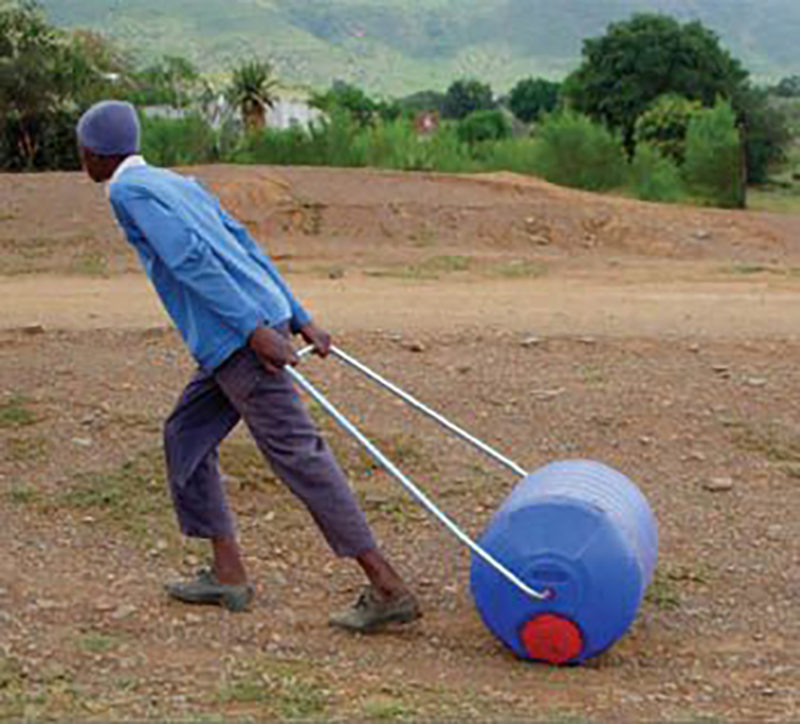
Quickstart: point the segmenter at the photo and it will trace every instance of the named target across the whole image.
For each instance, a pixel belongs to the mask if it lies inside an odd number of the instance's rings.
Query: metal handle
[[[530,587],[474,541],[440,510],[427,496],[352,423],[298,371],[290,366],[284,368],[298,385],[308,393],[340,426],[360,443],[378,463],[397,479],[406,490],[430,513],[440,522],[463,544],[524,593],[539,601],[548,599],[551,594],[547,591],[538,591]],[[302,357],[309,353],[310,347],[300,351],[299,356]]]
[[[453,433],[521,477],[527,476],[527,471],[519,465],[443,416],[363,364],[337,347],[331,345],[331,353],[345,363],[351,366],[389,391],[419,411],[431,418],[441,426]],[[301,358],[314,350],[312,345],[301,350],[298,354]]]

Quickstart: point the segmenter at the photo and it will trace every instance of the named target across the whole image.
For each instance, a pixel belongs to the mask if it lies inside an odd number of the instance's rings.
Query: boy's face
[[[102,156],[96,154],[86,147],[81,146],[79,152],[83,168],[92,180],[97,183],[101,183],[110,179],[119,163],[121,162],[118,157]]]

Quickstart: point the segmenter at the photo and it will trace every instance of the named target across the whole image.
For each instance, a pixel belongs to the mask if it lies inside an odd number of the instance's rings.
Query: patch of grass
[[[7,401],[0,403],[0,428],[16,428],[31,425],[37,422],[37,418],[29,408],[30,401],[27,397],[20,395],[12,395]]]
[[[47,507],[66,508],[89,513],[100,521],[118,527],[145,545],[149,545],[157,538],[170,537],[173,533],[172,507],[169,498],[164,477],[163,453],[159,450],[143,453],[113,470],[102,472],[81,473],[75,476],[74,483],[49,503]]]
[[[606,374],[604,369],[596,365],[578,365],[577,370],[583,382],[587,385],[596,385],[600,386],[605,384],[607,380]]]
[[[15,485],[6,492],[6,497],[8,501],[16,505],[34,505],[40,503],[40,495],[35,489],[29,486],[21,485]]]
[[[17,438],[9,438],[5,444],[5,460],[18,463],[33,462],[46,460],[48,456],[48,447],[49,443],[47,438],[40,436]]]
[[[733,443],[744,450],[761,454],[772,462],[790,464],[800,464],[800,432],[777,422],[769,422],[757,425],[741,421],[735,425],[731,426]]]
[[[226,703],[259,704],[258,712],[261,717],[268,713],[283,720],[305,720],[318,717],[327,711],[331,695],[319,677],[304,670],[298,665],[267,661],[249,668],[219,689],[219,699]]]
[[[369,276],[418,280],[433,280],[438,279],[445,274],[468,271],[472,265],[472,260],[468,257],[457,255],[440,255],[432,257],[415,264],[366,272]]]
[[[677,609],[680,605],[680,599],[675,582],[664,570],[656,568],[654,579],[645,593],[644,600],[660,609]]]
[[[87,250],[78,253],[72,258],[69,271],[74,274],[83,276],[100,277],[105,277],[109,276],[109,262],[107,257],[104,253],[94,250]]]
[[[786,275],[787,271],[781,268],[773,266],[758,264],[743,264],[734,264],[724,269],[725,273],[740,275],[749,275],[762,273],[766,273],[782,275]]]
[[[510,279],[521,279],[538,278],[544,276],[547,272],[546,266],[540,263],[529,260],[515,260],[491,268],[490,273],[495,276]]]
[[[415,717],[416,713],[414,709],[400,699],[386,695],[376,695],[368,698],[362,704],[360,713],[363,718],[369,721],[394,721],[411,719]]]
[[[94,631],[86,633],[79,638],[78,643],[79,647],[86,652],[100,654],[109,652],[119,647],[122,642],[118,636],[110,635]]]
[[[800,213],[800,186],[792,186],[787,188],[781,187],[752,187],[748,189],[747,198],[748,209],[755,211],[764,211],[776,213]]]

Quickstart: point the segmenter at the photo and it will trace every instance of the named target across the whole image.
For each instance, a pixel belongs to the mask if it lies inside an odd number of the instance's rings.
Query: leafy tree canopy
[[[636,14],[628,21],[611,24],[604,36],[584,40],[581,66],[565,81],[565,94],[575,108],[621,131],[627,146],[631,147],[636,120],[657,97],[671,92],[711,107],[719,96],[734,101],[746,85],[748,73],[720,44],[716,35],[697,21],[682,24],[669,16],[654,14]]]
[[[471,113],[480,110],[488,110],[494,108],[493,93],[490,86],[475,79],[458,79],[450,85],[445,95],[443,110],[443,114],[446,118],[463,119]]]
[[[530,77],[519,81],[512,89],[509,96],[509,106],[511,110],[518,119],[526,123],[531,123],[538,120],[542,114],[553,111],[558,103],[561,84],[541,78]]]

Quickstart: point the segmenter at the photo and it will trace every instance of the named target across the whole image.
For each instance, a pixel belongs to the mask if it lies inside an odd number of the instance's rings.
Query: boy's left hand
[[[329,354],[331,346],[331,337],[328,332],[318,327],[312,321],[300,328],[300,334],[307,343],[313,345],[315,353],[324,358]]]

